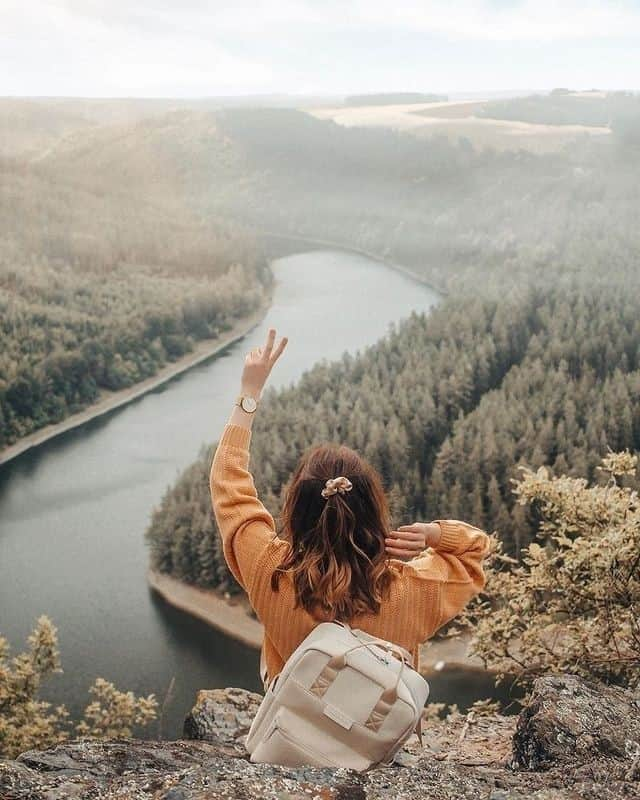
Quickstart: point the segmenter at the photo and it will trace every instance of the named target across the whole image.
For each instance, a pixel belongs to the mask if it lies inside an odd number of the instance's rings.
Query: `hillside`
[[[319,121],[299,111],[239,111],[220,113],[219,125],[243,155],[251,181],[233,206],[234,213],[267,230],[333,240],[375,252],[402,263],[441,286],[460,289],[465,282],[490,282],[506,269],[511,279],[528,279],[535,270],[537,279],[553,282],[577,269],[608,275],[611,269],[626,271],[634,261],[639,235],[634,210],[638,203],[638,184],[632,177],[639,164],[640,152],[613,141],[604,149],[585,143],[570,153],[541,155],[476,151],[464,140],[452,143],[443,138],[419,139],[411,135],[380,129],[345,128],[328,121]]]
[[[77,133],[86,134],[101,127],[125,128],[133,126],[143,120],[165,115],[171,112],[193,112],[206,113],[224,108],[247,107],[302,107],[331,104],[343,101],[341,97],[321,97],[298,95],[275,94],[271,95],[216,96],[199,98],[144,98],[124,97],[120,98],[66,97],[0,97],[0,157],[17,157],[37,160],[68,136]]]
[[[220,129],[216,113],[179,110],[145,118],[129,124],[103,126],[66,137],[39,160],[39,167],[50,176],[65,178],[76,185],[105,187],[110,192],[124,191],[143,197],[149,202],[171,208],[184,207],[194,213],[199,211],[198,201],[203,192],[218,193],[242,175],[244,166],[233,144]]]
[[[491,99],[451,100],[436,97],[419,100],[388,97],[386,103],[365,102],[365,97],[359,104],[311,109],[319,119],[330,119],[343,126],[385,128],[407,132],[419,138],[444,137],[455,143],[462,137],[479,150],[491,149],[510,152],[520,150],[543,154],[561,151],[587,139],[607,143],[613,122],[622,113],[638,117],[637,99],[632,94],[596,92],[590,93],[561,92],[500,100]]]
[[[100,142],[112,142],[113,128],[93,128],[69,134],[37,161],[24,157],[0,160],[0,304],[3,347],[0,356],[0,448],[43,426],[56,422],[96,401],[102,392],[122,389],[154,375],[161,367],[191,351],[196,340],[214,339],[259,306],[270,277],[257,243],[243,226],[220,214],[203,216],[197,203],[192,203],[188,164],[180,163],[168,171],[169,158],[161,158],[162,147],[171,148],[170,139],[145,138],[120,162],[125,172],[110,179],[109,147],[100,159]],[[82,166],[82,156],[103,169],[93,173]]]
[[[42,104],[35,100],[0,98],[0,156],[34,158],[47,149],[55,142],[72,132],[85,130],[91,126],[91,121],[74,109],[61,108],[53,109],[50,103]]]
[[[495,119],[515,120],[536,124],[559,125],[581,125],[589,127],[615,127],[616,122],[623,117],[640,117],[640,95],[629,92],[603,92],[595,91],[579,92],[557,89],[546,95],[533,95],[501,101],[491,101],[483,104],[477,112],[478,116]]]
[[[81,186],[101,185],[117,192],[122,185],[141,199],[166,204],[170,197],[182,214],[185,209],[208,220],[227,217],[257,230],[329,240],[371,251],[411,267],[439,286],[460,286],[464,278],[490,280],[498,265],[506,266],[513,276],[545,271],[550,282],[576,269],[627,270],[638,248],[638,228],[635,217],[639,188],[633,176],[640,163],[640,152],[615,133],[604,145],[579,139],[570,152],[541,154],[476,150],[465,139],[423,138],[382,128],[347,128],[293,109],[256,109],[225,109],[217,112],[175,111],[129,125],[111,126],[68,137],[38,163],[43,170]]]

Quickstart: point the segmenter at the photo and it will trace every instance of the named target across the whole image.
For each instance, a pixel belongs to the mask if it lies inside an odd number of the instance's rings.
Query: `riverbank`
[[[227,636],[255,649],[259,649],[262,645],[264,630],[262,624],[254,617],[250,616],[250,610],[245,595],[237,596],[228,600],[218,592],[199,588],[164,574],[149,570],[147,574],[148,585],[155,591],[170,605],[199,619]],[[421,671],[428,675],[441,671],[446,668],[484,671],[481,661],[468,654],[469,637],[457,637],[427,642],[422,646],[420,655]]]
[[[6,464],[32,448],[36,447],[64,433],[127,404],[150,392],[195,366],[212,358],[229,346],[245,336],[262,320],[270,305],[272,297],[271,291],[267,291],[258,309],[249,316],[237,321],[225,334],[215,339],[198,341],[190,353],[177,360],[166,365],[153,376],[124,389],[114,392],[101,392],[101,397],[97,402],[57,423],[43,427],[24,437],[0,452],[0,466]]]
[[[293,234],[286,234],[260,230],[259,235],[265,240],[274,240],[278,242],[289,242],[295,245],[307,245],[313,248],[320,248],[338,250],[363,256],[372,260],[406,276],[444,296],[448,295],[448,290],[435,284],[406,266],[393,261],[389,261],[385,256],[351,245],[330,240]]]
[[[206,590],[187,584],[168,575],[162,574],[150,569],[147,574],[148,583],[151,589],[156,592],[170,605],[197,618],[228,636],[254,649],[260,649],[263,641],[263,626],[257,619],[249,615],[249,609],[245,596],[237,596],[229,600],[213,590]]]

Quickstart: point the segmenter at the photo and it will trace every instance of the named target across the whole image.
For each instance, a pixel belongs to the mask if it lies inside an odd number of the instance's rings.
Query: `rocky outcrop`
[[[604,755],[622,759],[640,760],[640,696],[619,688],[590,683],[572,675],[563,675],[542,678],[536,681],[530,702],[520,715],[514,739],[514,760],[517,765],[530,769],[540,769],[552,764],[571,763]]]
[[[124,800],[218,800],[237,798],[252,800],[376,800],[380,799],[487,800],[615,800],[640,797],[640,773],[636,751],[639,699],[628,692],[588,684],[573,676],[544,678],[537,682],[531,703],[519,717],[461,715],[427,725],[422,748],[414,737],[401,753],[395,765],[358,774],[343,770],[305,768],[295,769],[249,763],[242,742],[261,696],[238,689],[202,691],[185,722],[185,740],[170,742],[128,739],[107,741],[79,739],[46,750],[23,753],[16,761],[0,761],[0,799],[5,800]]]
[[[198,693],[195,705],[185,719],[183,733],[185,739],[195,739],[223,745],[234,745],[240,755],[246,755],[242,741],[248,732],[263,696],[243,689],[229,688],[227,689],[203,690]]]

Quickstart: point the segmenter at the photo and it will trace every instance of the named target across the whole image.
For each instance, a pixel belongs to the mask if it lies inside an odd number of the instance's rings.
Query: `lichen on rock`
[[[634,694],[621,688],[588,682],[573,675],[547,676],[536,681],[530,702],[520,715],[514,739],[514,759],[518,766],[529,769],[539,769],[551,764],[571,763],[577,760],[601,756],[612,756],[620,759],[640,757],[640,694]]]

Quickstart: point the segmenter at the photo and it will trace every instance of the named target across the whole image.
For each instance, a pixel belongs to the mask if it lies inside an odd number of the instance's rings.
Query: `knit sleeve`
[[[228,424],[218,444],[210,469],[210,488],[212,505],[222,540],[224,556],[231,572],[246,592],[250,592],[255,579],[255,571],[265,552],[271,545],[280,541],[276,536],[274,520],[258,498],[253,479],[248,467],[251,432],[240,426]]]
[[[490,550],[490,540],[486,533],[464,522],[456,520],[436,520],[441,528],[441,539],[437,546],[426,550],[423,555],[408,562],[405,567],[413,577],[437,586],[435,605],[425,610],[424,618],[418,622],[423,640],[433,635],[440,627],[453,618],[465,607],[469,600],[481,591],[486,581],[482,563]]]

